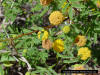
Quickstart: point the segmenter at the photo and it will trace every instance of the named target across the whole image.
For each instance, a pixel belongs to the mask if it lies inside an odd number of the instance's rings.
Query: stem
[[[1,23],[2,28],[9,39],[9,36],[6,31],[5,26],[4,28],[6,17],[3,21],[2,25]]]
[[[28,67],[28,71],[32,70],[32,68],[30,64],[29,63],[26,58],[22,57],[21,56],[20,60],[26,63]]]
[[[87,32],[85,33],[85,37],[86,36],[90,29],[90,26],[87,30]]]
[[[11,41],[11,40],[15,40],[22,37],[26,35],[30,35],[35,32],[38,32],[38,30],[37,30],[27,33],[16,36],[18,37],[12,38],[6,38],[5,40],[1,39],[0,38],[0,42]]]

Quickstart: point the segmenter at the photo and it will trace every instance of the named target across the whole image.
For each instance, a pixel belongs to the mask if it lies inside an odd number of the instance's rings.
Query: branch
[[[20,59],[20,60],[26,63],[28,67],[28,71],[32,70],[32,68],[30,64],[29,63],[26,58],[22,57],[18,59]]]
[[[27,33],[16,36],[18,37],[12,38],[6,38],[5,40],[1,39],[0,38],[0,42],[11,41],[11,40],[15,40],[22,37],[26,35],[30,35],[35,32],[38,32],[38,30],[37,30]]]

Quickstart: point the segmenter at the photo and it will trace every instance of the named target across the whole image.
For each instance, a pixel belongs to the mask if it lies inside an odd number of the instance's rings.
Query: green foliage
[[[10,74],[8,73],[12,66],[15,68],[21,66],[22,66],[21,69],[27,68],[23,74],[26,73],[25,75],[34,75],[38,74],[43,75],[47,74],[48,75],[57,75],[57,73],[56,71],[61,69],[63,68],[56,68],[60,66],[61,65],[67,65],[71,67],[73,63],[74,64],[78,63],[82,64],[86,64],[89,65],[87,63],[92,61],[94,67],[98,66],[100,63],[100,59],[99,61],[100,55],[100,50],[99,46],[97,47],[92,46],[98,44],[99,44],[100,40],[98,42],[98,38],[100,38],[100,10],[100,4],[98,7],[97,4],[97,0],[53,0],[49,5],[45,6],[44,6],[40,4],[40,0],[3,0],[1,4],[2,4],[4,12],[5,22],[9,23],[6,28],[4,25],[6,24],[2,24],[3,33],[0,30],[0,75],[6,75]],[[81,46],[83,47],[87,47],[91,49],[92,57],[84,61],[80,60],[80,57],[77,55],[79,47],[75,45],[75,40],[78,35],[81,35],[86,36],[87,41],[85,46]],[[44,31],[42,30],[47,30],[49,34],[49,35],[48,39],[52,42],[57,39],[62,39],[64,42],[64,51],[61,53],[56,52],[52,47],[49,51],[43,48],[43,43],[42,36],[44,35]],[[64,15],[65,19],[60,25],[56,26],[52,26],[49,21],[49,15],[54,11],[62,11],[60,12]],[[65,34],[62,30],[65,25],[69,25],[71,30],[70,31],[69,33]],[[23,57],[28,61],[26,62],[22,60],[21,60],[21,57]],[[40,30],[41,34],[40,39],[38,37],[38,33]],[[30,65],[32,69],[27,69],[29,68],[29,64]],[[4,70],[4,67],[6,67],[6,70]],[[47,43],[44,45],[48,45],[48,43],[44,42]],[[49,27],[50,25],[50,29]]]

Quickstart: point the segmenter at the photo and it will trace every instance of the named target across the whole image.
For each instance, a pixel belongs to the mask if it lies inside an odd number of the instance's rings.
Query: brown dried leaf
[[[42,47],[48,50],[52,48],[52,42],[51,41],[47,39],[48,40],[43,40],[42,43]]]
[[[52,1],[53,0],[40,0],[40,3],[45,6],[46,5],[50,4]]]

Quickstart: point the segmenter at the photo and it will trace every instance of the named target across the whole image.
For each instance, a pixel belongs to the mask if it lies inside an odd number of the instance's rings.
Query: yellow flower
[[[49,19],[50,23],[54,25],[58,25],[62,23],[64,19],[64,18],[63,14],[59,11],[55,11],[51,13],[49,17]]]
[[[40,0],[41,5],[45,5],[44,6],[48,5],[53,1],[51,0]]]
[[[78,35],[75,40],[76,45],[79,46],[85,46],[87,40],[85,36],[79,35]]]
[[[63,30],[64,33],[68,33],[70,31],[70,27],[68,26],[64,26],[62,30]]]
[[[84,65],[80,64],[76,64],[73,66],[73,70],[85,70]],[[82,73],[78,74],[75,73],[71,75],[86,75]]]
[[[48,33],[45,29],[43,36],[42,35],[42,40],[44,40],[48,39],[49,34]]]
[[[62,8],[64,8],[66,6],[67,2],[64,2],[64,5],[63,3]]]
[[[47,31],[43,29],[43,30],[40,31],[36,34],[38,35],[38,39],[40,39],[41,34],[43,31],[42,41],[48,39],[49,34],[48,31]]]
[[[40,31],[36,34],[38,34],[38,39],[40,39],[40,37],[41,31]]]
[[[78,56],[81,56],[81,60],[85,60],[90,57],[91,57],[91,52],[87,47],[83,47],[79,49],[78,52]]]
[[[58,39],[54,41],[53,45],[53,49],[58,52],[63,52],[64,48],[64,42],[60,39]]]

